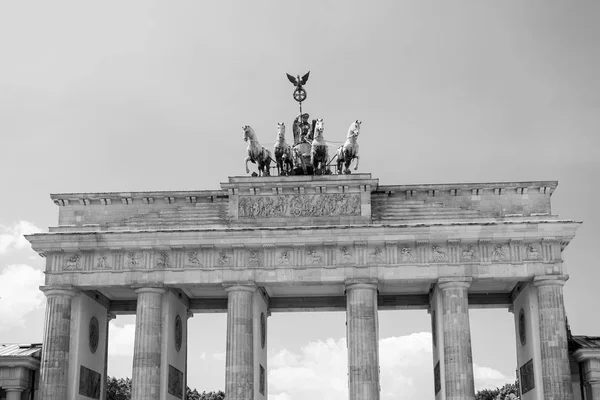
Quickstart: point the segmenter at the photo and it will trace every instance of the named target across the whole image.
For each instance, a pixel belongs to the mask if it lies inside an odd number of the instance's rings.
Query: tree
[[[504,387],[493,389],[495,390],[486,389],[478,391],[475,397],[476,400],[516,400],[520,399],[519,394],[519,390],[518,383],[516,382],[512,384],[509,383],[503,386]]]
[[[122,378],[118,379],[114,377],[107,377],[107,400],[131,400],[131,379],[127,378]]]
[[[131,379],[127,378],[122,378],[118,379],[113,377],[107,377],[107,400],[131,400]],[[186,400],[224,400],[225,394],[223,391],[202,392],[201,395],[196,389],[192,390],[187,386],[186,395]]]

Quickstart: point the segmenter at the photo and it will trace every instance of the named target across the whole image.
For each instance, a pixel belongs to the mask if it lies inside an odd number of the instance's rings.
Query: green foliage
[[[131,400],[131,379],[127,378],[122,378],[118,379],[114,377],[107,377],[107,400]]]
[[[107,400],[131,400],[131,379],[127,378],[120,378],[120,379],[108,377],[107,380]],[[224,400],[226,394],[222,391],[208,392],[203,392],[200,394],[196,389],[192,390],[187,386],[186,395],[186,400]]]
[[[226,394],[222,391],[210,392],[203,392],[200,394],[195,388],[192,392],[188,386],[186,394],[186,400],[224,400]]]
[[[482,390],[478,392],[475,397],[475,400],[516,400],[520,399],[519,394],[519,390],[518,383],[516,382],[512,384],[507,384],[500,388],[497,388],[493,390],[487,389]]]

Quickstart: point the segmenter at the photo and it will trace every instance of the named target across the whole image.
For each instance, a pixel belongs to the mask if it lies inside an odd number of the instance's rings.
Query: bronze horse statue
[[[323,137],[323,133],[324,129],[323,119],[317,119],[315,125],[314,134],[314,138],[312,142],[311,149],[311,162],[313,166],[313,174],[318,175],[327,174],[328,150],[328,146],[326,142]]]
[[[273,153],[274,153],[278,171],[278,174],[281,176],[289,175],[293,169],[292,152],[291,147],[287,143],[285,139],[285,132],[286,128],[284,123],[278,123],[278,128],[277,139],[274,145]]]
[[[349,175],[351,172],[349,168],[352,160],[356,159],[356,164],[353,170],[357,170],[359,163],[359,155],[358,153],[359,147],[357,139],[360,133],[360,127],[362,122],[360,120],[356,120],[349,127],[346,140],[344,144],[337,149],[337,173],[340,174],[344,173]],[[342,170],[343,164],[345,168]]]
[[[250,126],[246,125],[241,128],[244,132],[244,141],[248,141],[247,153],[248,155],[245,159],[246,173],[250,173],[248,166],[248,161],[258,164],[258,176],[264,175],[265,176],[270,176],[270,163],[272,159],[271,152],[267,149],[261,146],[257,139],[256,133],[254,131]]]

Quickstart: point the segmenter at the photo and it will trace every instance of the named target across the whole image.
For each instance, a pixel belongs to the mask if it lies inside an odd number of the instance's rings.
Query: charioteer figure
[[[302,143],[311,143],[314,137],[314,131],[315,119],[312,123],[308,121],[310,117],[308,113],[302,113],[297,116],[293,123],[294,145]]]

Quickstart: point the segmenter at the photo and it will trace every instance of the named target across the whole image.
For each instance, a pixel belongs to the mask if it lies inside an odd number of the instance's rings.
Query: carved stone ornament
[[[526,344],[526,329],[525,314],[523,308],[521,308],[519,312],[518,321],[518,326],[519,338],[522,346]]]
[[[467,247],[462,249],[461,256],[461,260],[464,261],[475,261],[476,257],[474,246],[471,245]]]
[[[169,258],[167,253],[161,252],[163,253],[159,253],[156,264],[156,267],[160,269],[164,269],[169,267]]]
[[[64,270],[79,270],[80,266],[79,262],[81,258],[79,254],[74,254],[69,258],[67,259],[65,265]]]
[[[89,324],[89,347],[92,354],[96,352],[98,346],[99,340],[99,327],[98,320],[94,317],[92,317]]]
[[[139,267],[141,263],[140,257],[134,252],[129,252],[127,256],[127,267],[130,269],[135,269]]]
[[[359,216],[361,203],[360,194],[320,194],[316,195],[292,195],[270,196],[240,196],[238,207],[238,212],[239,218],[282,218],[344,216]]]
[[[180,351],[182,343],[183,329],[182,325],[182,321],[179,315],[177,315],[175,319],[174,331],[174,335],[175,347],[177,351]]]
[[[351,250],[346,246],[344,246],[339,249],[341,254],[341,262],[344,263],[348,263],[352,261],[353,254],[349,251]]]
[[[281,265],[289,265],[291,260],[290,261],[290,256],[289,251],[282,251],[278,260],[278,264]]]
[[[432,246],[432,261],[434,262],[438,262],[445,261],[446,259],[446,253],[438,246]]]
[[[307,250],[307,253],[309,257],[309,263],[313,265],[322,263],[322,256],[319,254],[318,254],[317,250],[311,248]]]
[[[248,265],[252,267],[258,267],[260,264],[259,251],[255,249],[249,249],[248,252]]]
[[[527,246],[527,250],[526,259],[529,260],[537,260],[541,259],[541,250],[539,246],[534,244],[531,244]]]
[[[227,255],[226,250],[225,252],[224,250],[219,252],[219,259],[218,261],[220,266],[229,265],[231,262],[231,257]]]
[[[108,258],[106,254],[101,254],[98,256],[98,260],[96,266],[97,269],[110,269],[110,266],[108,262]]]
[[[492,254],[492,260],[495,261],[503,261],[507,259],[508,253],[508,246],[504,245],[496,245],[494,250]]]
[[[373,252],[369,254],[369,258],[371,262],[378,263],[383,262],[382,257],[383,252],[381,248],[380,247],[376,247],[373,251]]]
[[[409,247],[404,247],[406,248],[402,248],[400,254],[400,258],[401,262],[407,263],[410,262],[415,262],[416,260],[412,253],[412,249]]]
[[[265,349],[266,339],[266,321],[265,314],[263,313],[261,313],[260,319],[261,339],[261,348]]]
[[[187,264],[194,266],[200,266],[202,265],[198,257],[198,252],[196,251],[192,251],[187,253]]]

